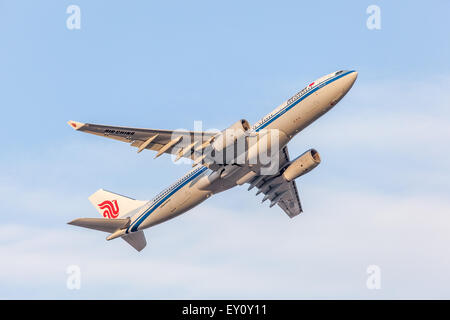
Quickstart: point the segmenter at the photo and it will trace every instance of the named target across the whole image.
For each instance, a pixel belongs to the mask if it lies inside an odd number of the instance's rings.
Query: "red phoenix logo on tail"
[[[101,210],[105,210],[103,212],[103,216],[106,218],[113,219],[117,218],[119,214],[119,209],[118,205],[117,200],[113,200],[111,201],[107,200],[97,205]]]

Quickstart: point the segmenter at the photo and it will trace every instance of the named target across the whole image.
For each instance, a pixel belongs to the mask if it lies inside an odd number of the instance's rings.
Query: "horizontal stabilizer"
[[[142,230],[135,232],[123,236],[122,239],[126,241],[128,243],[134,248],[138,251],[140,251],[145,248],[145,247],[147,243],[145,237],[145,236]]]
[[[112,233],[119,229],[127,226],[130,220],[131,219],[115,219],[93,218],[78,218],[68,223],[68,224],[77,226],[96,230],[105,232]]]

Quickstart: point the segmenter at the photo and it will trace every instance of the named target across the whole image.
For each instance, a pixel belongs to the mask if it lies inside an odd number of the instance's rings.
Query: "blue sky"
[[[450,138],[450,32],[449,1],[348,1],[343,2],[257,1],[198,1],[161,3],[145,1],[0,1],[0,93],[2,149],[0,186],[2,221],[0,225],[0,298],[108,299],[113,298],[161,299],[170,298],[360,298],[364,299],[429,298],[450,298],[450,217],[450,183],[448,142]],[[185,215],[146,231],[148,247],[139,254],[121,240],[106,242],[104,233],[70,227],[65,223],[77,217],[98,216],[86,198],[100,187],[140,199],[149,199],[191,167],[173,164],[168,155],[153,160],[153,152],[137,153],[128,145],[72,131],[66,120],[163,129],[192,128],[195,120],[203,121],[204,128],[224,128],[244,117],[254,123],[314,79],[340,69],[357,69],[360,75],[352,90],[333,110],[297,136],[288,147],[293,157],[314,146],[321,154],[323,161],[317,169],[297,181],[305,213],[291,221],[278,208],[260,204],[261,199],[242,187],[217,195]],[[81,267],[81,290],[66,289],[66,267],[75,264]],[[67,7],[73,3],[81,8],[81,30],[66,29]],[[381,8],[381,30],[368,30],[366,8],[373,3]],[[367,266],[378,265],[381,271],[381,290],[367,290]]]

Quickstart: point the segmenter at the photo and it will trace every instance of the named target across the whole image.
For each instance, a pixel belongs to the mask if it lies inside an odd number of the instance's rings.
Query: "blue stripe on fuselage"
[[[128,234],[131,227],[131,232],[135,232],[141,223],[153,212],[163,203],[174,194],[188,183],[194,179],[207,170],[207,167],[202,167],[196,172],[192,174],[192,176],[185,180],[185,181],[175,188],[168,194],[160,200],[156,202],[152,205],[137,218],[127,229],[126,234],[127,232]]]
[[[258,127],[254,128],[253,130],[257,132],[262,129],[264,128],[277,119],[307,97],[318,90],[331,83],[349,74],[355,72],[353,71],[349,71],[347,72],[339,75],[329,79],[328,80],[321,83],[314,88],[307,92],[303,95],[299,97],[299,99],[289,105],[286,106],[280,110],[270,119],[265,122],[261,123]]]

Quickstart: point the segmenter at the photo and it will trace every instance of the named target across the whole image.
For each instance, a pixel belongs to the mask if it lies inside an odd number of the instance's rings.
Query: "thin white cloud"
[[[445,297],[449,293],[445,282],[450,280],[445,271],[450,267],[450,259],[445,253],[450,240],[448,218],[450,203],[434,197],[422,199],[395,197],[321,189],[312,191],[310,199],[314,205],[303,215],[292,220],[279,214],[278,210],[261,207],[260,212],[223,209],[205,205],[176,221],[147,230],[148,246],[142,253],[137,253],[123,241],[105,242],[105,233],[68,227],[64,230],[41,227],[1,226],[0,254],[9,259],[2,265],[1,282],[7,286],[26,287],[33,285],[46,285],[53,289],[42,291],[40,297],[46,298],[61,294],[64,298],[73,293],[65,288],[65,268],[72,264],[80,265],[83,277],[82,288],[78,293],[79,297],[96,298],[96,288],[111,285],[111,280],[120,290],[105,297],[164,298],[242,298],[246,297],[273,298],[281,297],[290,298],[320,297],[331,298],[371,297],[374,293],[365,288],[366,268],[369,264],[379,264],[383,273],[383,289],[376,294],[377,298],[410,297],[416,298]],[[416,286],[414,291],[407,290],[404,286],[412,278]],[[128,293],[125,297],[121,294],[122,289]]]

